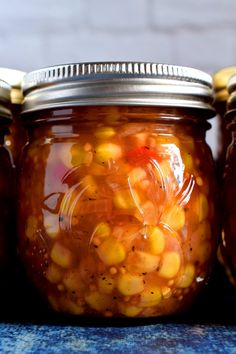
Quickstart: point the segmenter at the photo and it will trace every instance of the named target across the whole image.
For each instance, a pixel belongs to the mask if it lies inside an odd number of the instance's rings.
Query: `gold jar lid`
[[[155,63],[127,62],[100,62],[98,63],[87,63],[67,64],[41,69],[25,75],[23,82],[24,101],[23,108],[23,113],[27,113],[39,110],[49,109],[68,106],[117,105],[130,105],[178,107],[197,109],[205,111],[204,117],[212,117],[216,114],[212,105],[213,100],[212,79],[210,75],[196,69],[173,65]]]
[[[216,72],[213,76],[213,83],[216,94],[216,101],[227,101],[229,95],[228,92],[227,88],[228,82],[231,76],[235,74],[236,74],[236,66],[231,66],[233,67],[227,67],[220,70]]]
[[[7,68],[0,67],[0,80],[2,80],[8,83],[11,87],[10,98],[11,96],[11,103],[16,104],[21,104],[23,100],[22,83],[23,77],[25,76],[25,72],[18,70]]]

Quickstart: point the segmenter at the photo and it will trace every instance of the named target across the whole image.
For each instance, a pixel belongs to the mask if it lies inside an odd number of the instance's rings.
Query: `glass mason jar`
[[[21,111],[21,106],[23,99],[23,95],[21,86],[22,80],[25,74],[25,72],[17,70],[6,68],[0,68],[0,79],[8,83],[11,87],[11,91],[10,95],[11,101],[11,109],[13,121],[10,127],[9,134],[5,138],[5,144],[10,150],[12,154],[14,163],[17,166],[19,162],[20,155],[23,147],[26,143],[28,139],[27,137],[27,133],[25,129],[20,122],[19,118]]]
[[[234,285],[236,285],[236,200],[235,202],[236,194],[235,180],[236,176],[236,133],[235,129],[236,115],[236,75],[233,75],[229,81],[228,87],[229,93],[229,97],[227,105],[227,112],[225,118],[232,136],[231,143],[228,148],[227,152],[223,183],[223,200],[224,204],[223,211],[223,226],[222,239],[220,251],[220,255],[230,281]]]
[[[79,315],[146,317],[172,314],[183,310],[193,302],[197,294],[208,279],[215,255],[217,243],[216,237],[215,200],[216,195],[212,155],[205,141],[205,132],[209,125],[206,120],[213,116],[211,78],[206,74],[194,69],[169,65],[142,63],[92,63],[56,66],[30,73],[25,77],[24,86],[25,99],[22,118],[29,131],[29,144],[25,147],[20,170],[18,220],[19,250],[29,276],[55,311]]]
[[[220,70],[213,75],[213,81],[215,92],[215,101],[214,103],[217,114],[218,112],[220,129],[219,136],[219,146],[217,162],[218,173],[220,182],[222,180],[225,163],[227,149],[231,142],[232,138],[231,132],[227,128],[227,123],[224,117],[226,111],[226,107],[229,94],[228,95],[227,85],[229,80],[232,75],[236,73],[236,66],[234,67],[227,67]]]
[[[15,255],[16,241],[15,222],[13,222],[15,215],[15,175],[10,151],[6,148],[4,143],[5,135],[8,134],[10,125],[12,123],[12,119],[10,109],[10,86],[5,82],[0,80],[0,211],[1,215],[0,222],[0,265],[1,289],[5,288],[7,284],[12,283],[12,274]],[[1,298],[5,295],[5,291],[1,294]]]

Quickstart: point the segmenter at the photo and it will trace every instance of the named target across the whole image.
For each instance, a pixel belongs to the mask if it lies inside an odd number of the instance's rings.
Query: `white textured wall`
[[[236,0],[6,0],[2,0],[0,15],[0,66],[8,66],[28,71],[45,66],[66,62],[109,60],[140,60],[171,63],[196,67],[211,73],[222,67],[236,64]]]

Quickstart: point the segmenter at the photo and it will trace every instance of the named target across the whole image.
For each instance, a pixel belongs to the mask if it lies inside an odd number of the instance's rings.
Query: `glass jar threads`
[[[205,132],[208,127],[207,119],[213,116],[211,78],[205,73],[189,68],[161,64],[116,62],[60,65],[26,74],[23,86],[25,97],[22,119],[29,132],[29,143],[24,150],[19,183],[18,229],[20,253],[30,278],[56,311],[78,315],[145,317],[172,314],[183,310],[194,301],[196,295],[208,279],[216,249],[215,191],[213,162],[210,150],[205,141]]]

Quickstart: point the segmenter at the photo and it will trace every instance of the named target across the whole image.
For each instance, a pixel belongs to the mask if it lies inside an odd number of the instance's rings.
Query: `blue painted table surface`
[[[181,353],[185,354],[198,353],[204,354],[211,353],[236,353],[236,326],[196,324],[172,324],[168,323],[126,327],[103,327],[75,326],[35,324],[12,324],[2,323],[0,326],[0,353],[14,353],[18,354],[33,353],[118,353]]]

